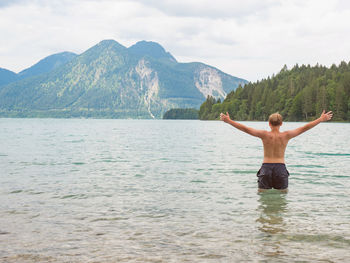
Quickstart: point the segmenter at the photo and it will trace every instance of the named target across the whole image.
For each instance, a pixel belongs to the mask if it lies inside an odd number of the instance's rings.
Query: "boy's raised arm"
[[[220,120],[221,120],[244,132],[245,132],[253,136],[261,138],[264,136],[265,132],[264,130],[259,130],[249,127],[237,122],[231,120],[229,115],[226,111],[226,114],[221,113],[220,116]]]
[[[293,138],[303,133],[319,124],[319,123],[330,120],[331,119],[333,115],[332,111],[325,113],[325,111],[324,109],[321,115],[318,119],[315,120],[310,122],[303,126],[286,132],[289,139]]]

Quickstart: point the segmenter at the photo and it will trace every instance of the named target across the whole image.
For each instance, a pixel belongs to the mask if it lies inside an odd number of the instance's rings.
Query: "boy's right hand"
[[[325,110],[324,109],[320,117],[322,122],[327,121],[329,121],[332,117],[333,115],[332,111],[330,111],[326,113],[325,114]]]

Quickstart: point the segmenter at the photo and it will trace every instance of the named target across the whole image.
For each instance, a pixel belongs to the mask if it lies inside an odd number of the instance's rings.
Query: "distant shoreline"
[[[33,116],[28,117],[12,116],[11,117],[7,116],[0,116],[0,119],[47,119],[68,120],[83,120],[81,119],[90,120],[124,120],[135,121],[139,120],[152,121],[191,121],[212,122],[222,122],[219,120],[210,120],[190,119],[170,119],[154,118],[156,119],[148,118],[119,118],[97,117],[53,117],[47,116],[43,117]],[[234,121],[241,122],[252,122],[267,123],[267,121],[255,120],[236,120]],[[284,123],[306,123],[309,121],[284,121]],[[349,124],[350,122],[346,121],[330,121],[326,123],[340,123]]]

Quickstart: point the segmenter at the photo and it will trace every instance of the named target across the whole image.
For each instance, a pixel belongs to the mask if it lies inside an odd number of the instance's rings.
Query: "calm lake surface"
[[[261,166],[263,151],[260,140],[245,134],[222,122],[208,121],[41,119],[0,119],[0,262],[294,262],[350,262],[350,124],[323,123],[290,142],[286,152],[287,168],[290,172],[289,193],[283,194],[273,190],[261,194],[257,192],[257,172]],[[264,129],[268,128],[267,123],[245,122],[249,126]],[[284,123],[283,129],[297,128],[303,123]]]

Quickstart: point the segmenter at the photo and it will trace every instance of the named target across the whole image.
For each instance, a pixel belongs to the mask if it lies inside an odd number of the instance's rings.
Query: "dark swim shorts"
[[[260,169],[257,174],[258,180],[258,187],[261,189],[272,189],[270,188],[279,189],[287,189],[288,187],[288,182],[289,172],[288,172],[284,163],[263,163]]]

